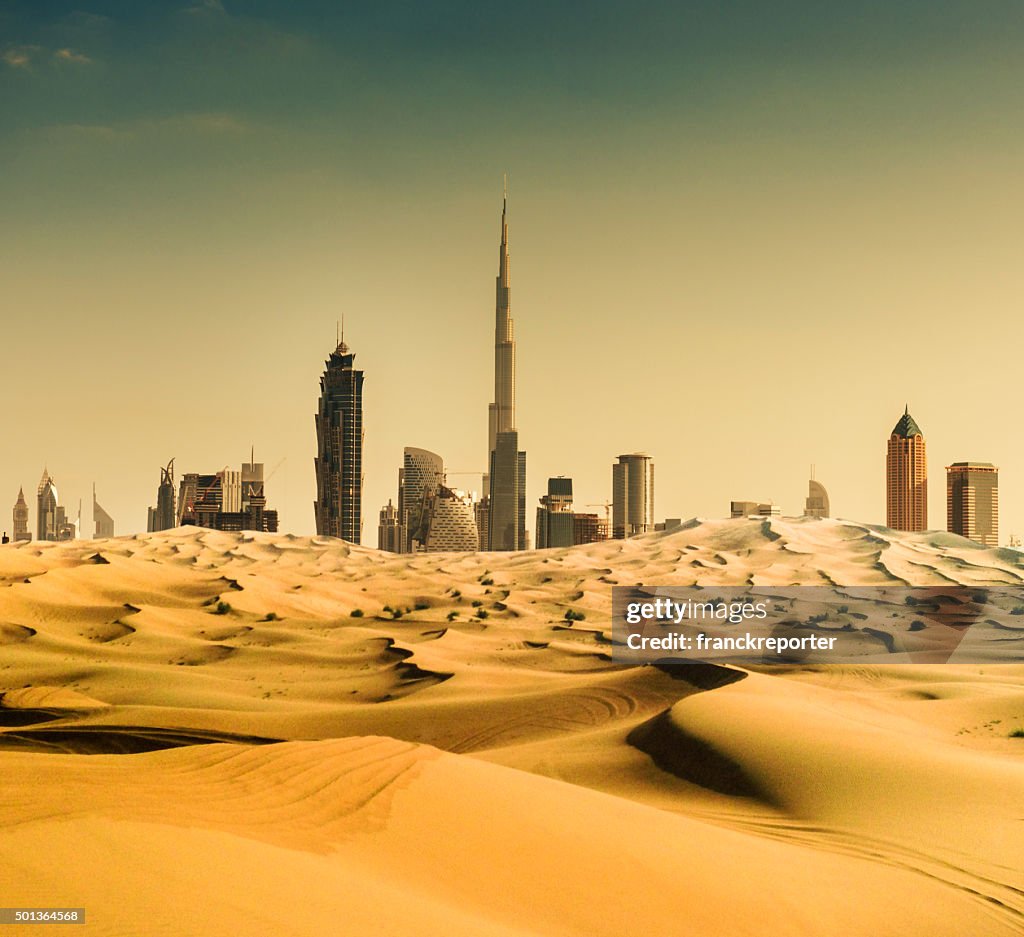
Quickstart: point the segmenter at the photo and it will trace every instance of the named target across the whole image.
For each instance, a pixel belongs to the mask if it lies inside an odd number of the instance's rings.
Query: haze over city
[[[71,514],[94,482],[120,533],[144,530],[162,465],[175,456],[180,470],[212,472],[255,454],[273,471],[266,492],[286,531],[313,531],[316,383],[341,318],[365,379],[364,544],[373,545],[376,510],[395,492],[403,445],[438,451],[452,472],[484,471],[502,175],[508,169],[512,302],[518,346],[518,425],[529,457],[527,522],[549,475],[573,475],[578,506],[608,500],[615,455],[645,449],[657,464],[656,516],[725,516],[731,499],[775,500],[787,515],[801,512],[810,463],[831,494],[833,515],[883,524],[885,440],[906,402],[928,439],[931,528],[944,527],[944,464],[967,459],[999,465],[1002,536],[1024,531],[1024,445],[977,379],[1012,383],[1017,372],[1021,131],[1006,119],[1020,109],[1022,9],[1011,3],[792,5],[770,11],[757,4],[591,5],[585,18],[565,8],[456,3],[442,11],[397,3],[341,12],[331,4],[211,3],[193,4],[7,4],[0,13],[0,189],[8,389],[0,414],[9,441],[0,468],[0,507],[8,511],[21,485],[30,497],[47,465]]]

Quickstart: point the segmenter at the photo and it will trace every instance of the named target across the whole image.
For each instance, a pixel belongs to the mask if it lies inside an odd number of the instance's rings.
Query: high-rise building
[[[759,516],[776,517],[781,515],[780,507],[772,502],[732,501],[730,505],[730,518],[740,518],[752,516]]]
[[[475,552],[478,548],[478,533],[474,516],[473,502],[463,493],[441,485],[430,500],[428,508],[429,524],[425,544],[426,552]]]
[[[407,538],[405,525],[401,521],[401,517],[398,510],[389,498],[388,504],[381,508],[379,515],[378,536],[378,550],[399,554],[406,552],[406,544]]]
[[[887,504],[887,527],[903,531],[924,531],[928,526],[927,493],[927,466],[925,440],[923,433],[906,407],[904,412],[893,429],[888,440],[886,482]]]
[[[488,526],[490,551],[514,551],[527,549],[525,524],[526,506],[526,453],[518,449],[518,432],[514,431],[497,433],[495,447],[490,460],[490,485]]]
[[[14,541],[31,541],[31,534],[29,528],[29,509],[24,496],[23,488],[20,488],[18,497],[13,510],[13,537]]]
[[[645,533],[654,529],[654,466],[651,457],[644,453],[618,455],[618,463],[613,464],[612,533],[614,539],[622,539]]]
[[[279,523],[277,510],[267,510],[263,474],[263,463],[243,463],[241,471],[225,469],[213,474],[187,473],[182,475],[178,496],[178,514],[174,526],[197,526],[209,529],[238,532],[243,531],[277,532]]]
[[[315,463],[317,494],[314,509],[318,535],[337,537],[356,544],[361,543],[363,474],[362,461],[364,437],[362,398],[364,374],[354,367],[354,355],[342,339],[325,363],[325,369],[320,381],[321,392],[315,421],[318,447]]]
[[[276,510],[268,510],[265,492],[264,471],[264,463],[255,463],[253,453],[250,463],[242,463],[240,475],[240,511],[244,525],[242,529],[262,531],[278,531],[278,518]]]
[[[67,526],[66,510],[59,504],[59,495],[53,479],[45,468],[37,490],[37,539],[45,541],[58,541],[63,530],[66,534]]]
[[[171,459],[167,466],[160,469],[161,476],[158,491],[156,508],[149,507],[147,531],[152,532],[173,529],[179,522],[175,499],[174,459]]]
[[[445,480],[442,457],[428,450],[412,447],[405,447],[403,455],[403,467],[399,472],[398,507],[399,521],[406,529],[406,540],[403,549],[395,552],[412,552],[425,544],[429,520],[427,506]]]
[[[991,463],[975,462],[957,462],[947,467],[947,530],[992,547],[998,546],[998,468]]]
[[[489,405],[488,472],[483,485],[488,508],[487,530],[488,549],[510,551],[526,549],[526,452],[520,451],[515,416],[515,383],[516,351],[513,322],[510,309],[510,260],[508,247],[507,188],[503,200],[498,270],[496,284],[494,401]]]
[[[828,493],[822,484],[814,479],[813,465],[812,472],[808,484],[808,495],[805,501],[804,516],[826,518],[830,517],[830,505]]]
[[[474,504],[474,513],[478,531],[478,550],[485,551],[489,549],[490,542],[489,527],[490,508],[489,497],[485,496]]]
[[[572,479],[562,476],[548,479],[547,494],[540,498],[540,505],[536,513],[536,549],[571,546],[575,544],[575,524],[573,510],[573,494]]]
[[[114,523],[113,519],[99,504],[96,497],[96,489],[94,483],[93,488],[93,509],[94,535],[96,539],[114,537]]]

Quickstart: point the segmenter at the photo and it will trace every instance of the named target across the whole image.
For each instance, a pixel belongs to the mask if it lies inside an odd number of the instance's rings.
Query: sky
[[[927,437],[931,527],[945,528],[945,464],[988,460],[1000,466],[1001,536],[1024,535],[1024,441],[1014,417],[1020,382],[1024,128],[1024,6],[1017,1],[809,2],[413,2],[83,2],[0,0],[0,300],[6,389],[0,394],[0,511],[23,485],[31,503],[45,464],[73,515],[81,497],[88,531],[92,483],[121,534],[144,530],[163,464],[174,456],[179,472],[238,467],[254,446],[284,531],[312,533],[317,385],[339,321],[365,375],[364,545],[376,546],[377,510],[395,494],[404,445],[442,454],[455,485],[472,489],[485,465],[502,177],[508,171],[512,301],[518,347],[518,431],[528,455],[528,527],[549,475],[574,477],[577,509],[610,500],[612,463],[620,452],[647,451],[655,458],[656,517],[726,517],[730,500],[775,500],[786,514],[801,514],[811,464],[840,517],[883,524],[885,441],[906,403]]]

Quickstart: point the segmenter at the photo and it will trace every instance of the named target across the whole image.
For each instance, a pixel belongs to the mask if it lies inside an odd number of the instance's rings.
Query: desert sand
[[[102,541],[10,544],[0,555],[0,907],[85,907],[88,922],[69,933],[105,935],[770,935],[971,936],[1024,934],[1024,737],[1024,663],[957,665],[623,668],[610,655],[611,584],[674,585],[1024,585],[1024,553],[986,549],[946,534],[905,534],[831,519],[695,521],[678,531],[582,547],[515,554],[387,554],[326,539],[185,529]],[[31,933],[67,932],[68,925],[40,926]]]

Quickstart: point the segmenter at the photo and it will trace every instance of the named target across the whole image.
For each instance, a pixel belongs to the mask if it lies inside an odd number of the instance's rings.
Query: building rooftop
[[[904,438],[910,438],[917,435],[924,436],[922,431],[914,419],[909,413],[908,407],[905,407],[905,411],[895,426],[891,434],[897,436]]]

